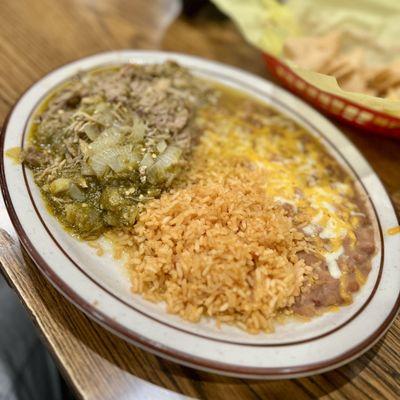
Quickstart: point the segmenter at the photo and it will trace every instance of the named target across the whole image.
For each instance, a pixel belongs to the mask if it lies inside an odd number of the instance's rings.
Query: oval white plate
[[[228,375],[258,378],[275,378],[296,377],[326,371],[350,361],[372,346],[385,333],[400,307],[400,236],[386,236],[387,229],[398,224],[393,208],[383,186],[369,165],[347,139],[327,120],[304,103],[271,83],[237,69],[213,62],[174,53],[131,51],[122,51],[100,54],[77,61],[55,70],[32,86],[20,99],[5,122],[2,133],[2,157],[1,182],[3,193],[9,213],[22,244],[37,266],[57,289],[89,316],[118,335],[154,353],[187,365]],[[379,251],[373,261],[373,267],[366,284],[357,295],[353,304],[305,323],[293,322],[278,327],[275,333],[253,336],[232,327],[223,326],[219,331],[212,321],[203,321],[199,324],[190,324],[164,312],[163,306],[147,302],[130,293],[129,280],[121,265],[109,256],[98,257],[93,249],[69,236],[46,210],[30,172],[3,155],[7,149],[24,144],[32,112],[51,89],[79,71],[97,66],[125,62],[156,63],[172,59],[190,68],[193,72],[252,94],[294,119],[324,142],[328,150],[354,178],[370,200],[370,206],[376,228]]]

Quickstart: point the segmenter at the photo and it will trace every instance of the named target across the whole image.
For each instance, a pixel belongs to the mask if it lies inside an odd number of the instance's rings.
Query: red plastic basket
[[[338,119],[355,127],[360,128],[366,131],[393,137],[400,138],[400,118],[381,112],[372,109],[319,89],[307,82],[299,76],[288,66],[276,58],[264,52],[263,56],[270,72],[291,91],[295,93],[310,103],[316,108]]]

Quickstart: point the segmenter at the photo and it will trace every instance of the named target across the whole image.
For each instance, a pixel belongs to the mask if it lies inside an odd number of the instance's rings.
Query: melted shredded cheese
[[[351,247],[355,244],[355,232],[361,216],[358,207],[352,200],[355,194],[351,178],[335,172],[339,169],[336,162],[326,154],[320,142],[300,128],[294,126],[277,128],[264,119],[265,124],[256,125],[235,114],[227,118],[226,114],[220,115],[213,113],[208,129],[202,139],[202,148],[217,159],[221,157],[247,160],[253,163],[255,167],[262,168],[266,175],[268,183],[266,189],[267,194],[278,202],[292,205],[296,209],[304,210],[309,216],[309,224],[302,228],[304,233],[314,236],[318,235],[323,242],[321,253],[326,259],[331,276],[338,279],[341,273],[337,260],[343,252],[343,241],[346,236]]]
[[[338,265],[337,261],[344,251],[342,245],[337,251],[325,254],[325,259],[327,263],[329,272],[332,277],[336,279],[339,279],[341,275],[341,271]]]

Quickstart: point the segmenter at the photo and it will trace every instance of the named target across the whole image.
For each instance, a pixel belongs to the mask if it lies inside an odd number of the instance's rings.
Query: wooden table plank
[[[23,260],[17,243],[2,234],[0,238],[0,259],[3,271],[29,311],[67,378],[83,399],[147,399],[176,398],[177,394],[206,399],[307,399],[316,398],[339,399],[394,399],[400,397],[400,320],[399,317],[382,341],[363,356],[348,365],[328,373],[308,378],[288,381],[253,381],[223,377],[193,370],[161,359],[126,343],[90,320],[58,294],[30,262]],[[179,0],[116,0],[104,1],[74,0],[6,1],[1,2],[0,29],[0,115],[2,119],[21,93],[36,80],[54,68],[80,57],[102,51],[123,48],[156,48],[193,54],[231,64],[268,78],[258,51],[246,44],[232,24],[207,9],[194,19],[178,17]],[[366,135],[344,128],[347,135],[363,153],[380,176],[393,199],[400,203],[400,142]],[[4,215],[0,205],[0,224],[4,227]]]

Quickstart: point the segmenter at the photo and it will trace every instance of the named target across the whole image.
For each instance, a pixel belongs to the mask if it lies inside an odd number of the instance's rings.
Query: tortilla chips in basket
[[[267,64],[271,72],[291,90],[326,112],[340,119],[367,130],[400,138],[400,0],[359,0],[352,2],[341,0],[288,0],[283,4],[276,0],[212,0],[218,7],[235,21],[248,41],[262,50]]]

